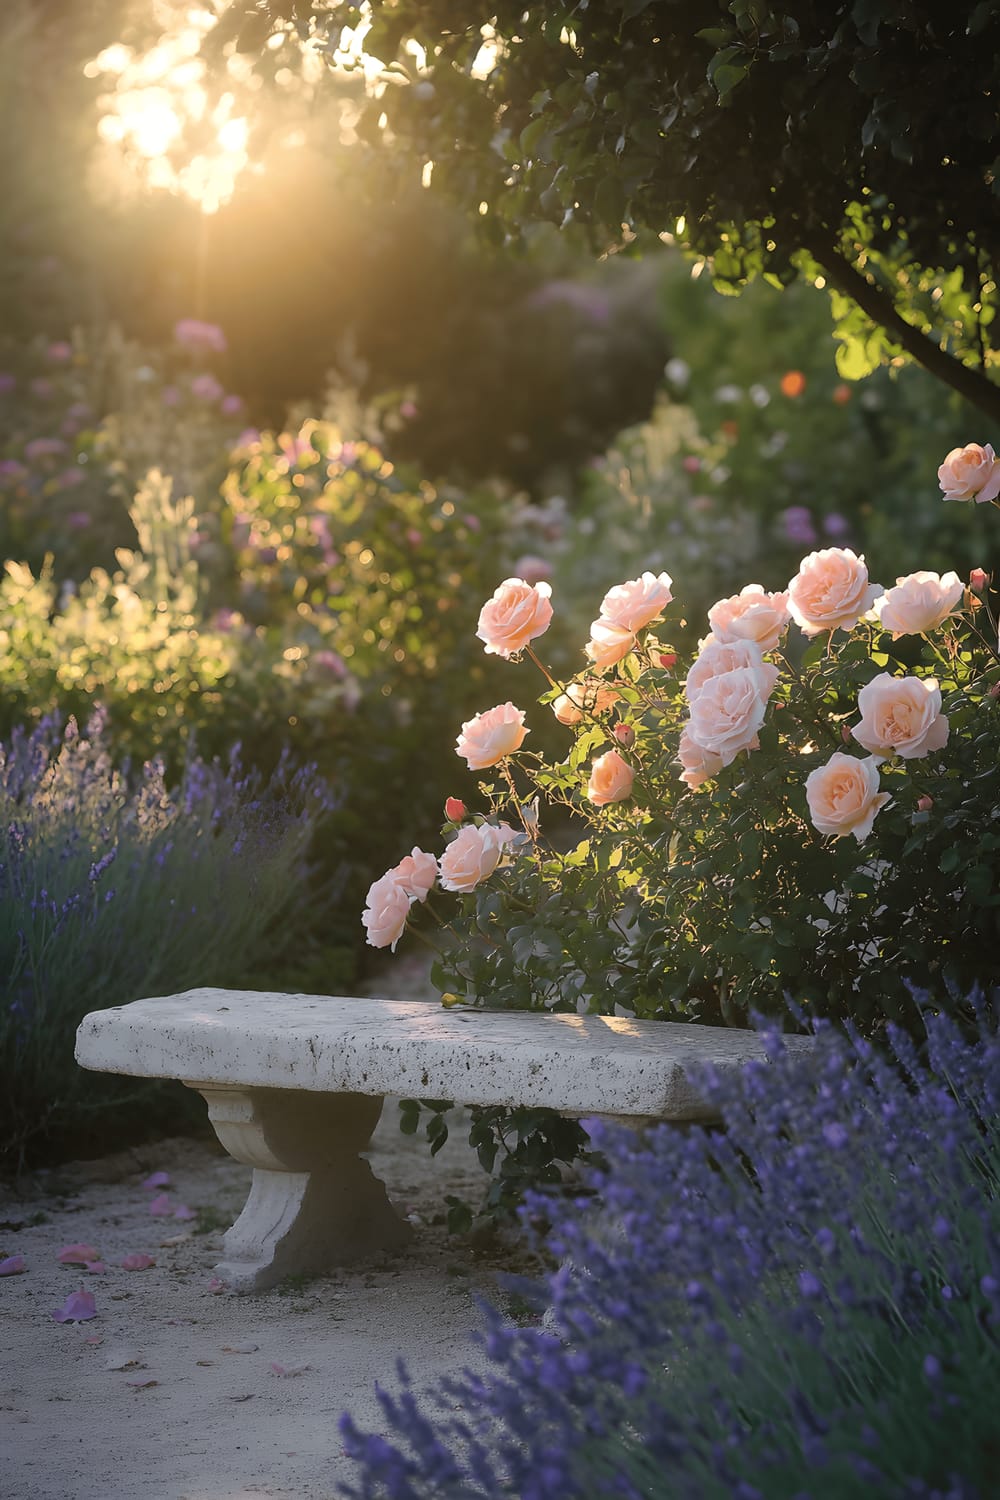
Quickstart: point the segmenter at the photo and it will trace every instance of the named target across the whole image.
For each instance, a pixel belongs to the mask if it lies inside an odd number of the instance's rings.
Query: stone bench
[[[92,1013],[79,1026],[75,1057],[84,1068],[143,1077],[177,1079],[204,1094],[215,1131],[229,1154],[254,1169],[246,1208],[224,1238],[224,1256],[215,1273],[237,1291],[263,1291],[291,1274],[314,1273],[406,1243],[413,1231],[394,1211],[381,1184],[362,1157],[388,1094],[451,1100],[460,1105],[544,1106],[568,1115],[690,1122],[713,1118],[685,1071],[693,1064],[729,1069],[765,1053],[760,1038],[750,1031],[612,1017],[449,1009],[425,1002],[200,989]],[[789,1038],[792,1045],[808,1045],[807,1039]]]

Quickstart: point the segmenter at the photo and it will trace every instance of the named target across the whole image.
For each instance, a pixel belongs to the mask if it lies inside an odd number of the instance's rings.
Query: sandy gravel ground
[[[418,1384],[483,1360],[471,1336],[478,1324],[475,1295],[494,1292],[503,1256],[476,1254],[433,1222],[448,1191],[475,1200],[485,1181],[459,1127],[434,1160],[424,1140],[399,1134],[395,1102],[387,1102],[369,1157],[401,1212],[414,1216],[418,1234],[412,1247],[383,1261],[248,1298],[212,1290],[212,1270],[225,1228],[242,1206],[250,1173],[209,1143],[179,1139],[35,1176],[17,1194],[0,1188],[0,1256],[24,1255],[26,1273],[0,1278],[0,1497],[5,1500],[237,1500],[253,1496],[333,1497],[355,1466],[343,1455],[336,1422],[346,1408],[365,1426],[382,1430],[374,1383],[393,1384],[396,1361],[402,1355]],[[169,1173],[168,1206],[193,1209],[194,1220],[153,1215],[144,1179],[157,1170]],[[60,1324],[50,1314],[81,1287],[93,1294],[99,1316],[89,1321]],[[58,1262],[59,1249],[77,1242],[97,1248],[107,1271],[92,1273]],[[151,1268],[126,1271],[119,1262],[135,1252],[155,1258]]]

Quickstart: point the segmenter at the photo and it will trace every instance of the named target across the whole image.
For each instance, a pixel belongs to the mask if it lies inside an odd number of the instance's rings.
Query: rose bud
[[[969,586],[972,591],[976,593],[981,593],[986,589],[989,583],[989,576],[984,569],[977,567],[971,570],[969,578]]]
[[[623,722],[619,722],[614,726],[613,733],[618,742],[626,748],[633,747],[635,740],[635,731],[631,726]]]
[[[446,818],[452,822],[460,822],[466,815],[467,808],[461,799],[455,797],[449,796],[446,800],[444,808]]]
[[[934,804],[934,799],[929,795],[925,794],[919,797],[916,805],[919,812],[929,812]]]
[[[659,654],[659,662],[662,667],[667,670],[671,670],[676,665],[677,657],[676,653],[664,652]]]

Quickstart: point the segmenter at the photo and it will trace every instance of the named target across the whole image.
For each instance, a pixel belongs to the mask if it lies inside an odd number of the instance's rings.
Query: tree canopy
[[[782,285],[801,275],[824,280],[832,295],[842,374],[857,378],[888,359],[913,357],[988,414],[1000,419],[999,352],[992,344],[1000,250],[1000,77],[1000,4],[991,0],[635,0],[536,4],[531,0],[372,0],[371,7],[316,0],[235,0],[220,22],[220,33],[253,50],[284,25],[333,56],[344,30],[372,18],[363,49],[385,65],[358,125],[363,138],[410,161],[415,172],[433,161],[433,184],[464,203],[496,239],[517,239],[536,221],[583,226],[597,246],[642,249],[652,235],[671,236],[693,254],[706,257],[719,289],[735,291],[760,274]]]

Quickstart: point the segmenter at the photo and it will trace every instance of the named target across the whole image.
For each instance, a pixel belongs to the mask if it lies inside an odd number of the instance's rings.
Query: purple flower
[[[224,396],[219,407],[225,415],[233,416],[238,415],[243,411],[244,403],[241,397],[237,394],[233,393],[229,393]]]
[[[212,375],[208,373],[204,373],[192,378],[190,385],[191,394],[199,400],[208,403],[216,402],[223,394],[224,389],[219,381]]]
[[[8,394],[16,388],[17,384],[16,378],[8,372],[0,371],[0,395]]]
[[[29,390],[34,397],[39,400],[48,401],[53,396],[55,388],[50,380],[45,377],[37,377],[29,380]]]
[[[228,346],[223,330],[217,325],[188,317],[177,322],[174,328],[174,339],[181,347],[193,351],[205,351],[217,353],[224,353]]]
[[[850,522],[844,516],[837,512],[830,512],[822,519],[822,528],[825,535],[833,539],[841,538],[849,534],[851,530]]]
[[[24,454],[28,461],[33,463],[39,459],[61,456],[67,451],[67,445],[62,439],[51,437],[40,437],[25,443]]]

